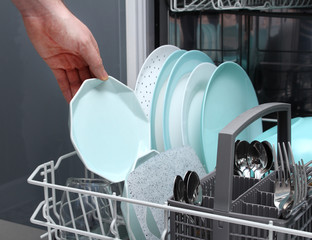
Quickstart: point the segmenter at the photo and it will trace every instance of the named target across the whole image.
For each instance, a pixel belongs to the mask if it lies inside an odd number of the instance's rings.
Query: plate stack
[[[257,97],[251,81],[245,71],[237,64],[233,62],[225,62],[217,67],[208,55],[198,50],[186,51],[170,45],[164,45],[154,50],[148,57],[142,66],[136,82],[135,93],[144,111],[150,122],[151,148],[160,152],[184,146],[191,146],[199,157],[207,173],[215,169],[217,152],[217,141],[219,131],[240,114],[253,107],[258,105]],[[251,125],[240,134],[237,138],[250,141],[262,133],[262,123],[260,119]]]
[[[217,67],[208,55],[198,50],[186,51],[170,45],[164,45],[154,50],[148,57],[142,66],[137,79],[135,90],[131,89],[116,79],[110,76],[108,80],[91,79],[84,81],[82,85],[70,103],[69,125],[72,143],[78,155],[88,170],[113,183],[124,182],[123,196],[129,199],[140,200],[163,204],[171,194],[174,177],[183,174],[189,170],[197,172],[201,178],[206,174],[213,171],[216,166],[218,137],[219,131],[240,114],[258,105],[256,94],[249,78],[243,69],[234,62],[225,62]],[[121,208],[124,219],[130,239],[158,239],[163,229],[163,213],[147,208],[142,209],[123,202]],[[250,141],[262,133],[262,125],[261,120],[257,120],[238,135],[239,140]]]

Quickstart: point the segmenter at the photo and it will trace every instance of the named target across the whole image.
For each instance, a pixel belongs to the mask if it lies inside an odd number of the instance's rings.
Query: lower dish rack
[[[40,238],[46,237],[50,240],[55,239],[61,239],[60,232],[67,231],[85,237],[76,239],[116,239],[115,237],[111,237],[95,233],[85,230],[80,230],[73,227],[68,227],[62,226],[59,222],[59,210],[61,202],[57,200],[56,191],[78,193],[82,196],[92,196],[96,198],[112,199],[112,205],[116,206],[117,202],[125,202],[155,208],[162,209],[167,217],[164,220],[165,229],[161,239],[210,239],[213,222],[217,222],[230,223],[234,228],[238,229],[243,236],[238,236],[234,234],[232,239],[248,239],[247,236],[251,236],[250,232],[255,231],[263,232],[263,236],[267,238],[260,238],[250,237],[249,239],[266,239],[273,240],[276,234],[288,234],[299,239],[312,239],[312,233],[307,232],[311,230],[311,220],[312,212],[310,203],[307,211],[305,211],[300,221],[294,221],[298,224],[302,226],[306,223],[307,227],[299,228],[291,228],[278,225],[273,218],[258,218],[257,221],[243,219],[242,214],[234,214],[227,216],[212,212],[214,190],[212,187],[215,178],[210,175],[206,176],[202,181],[206,195],[204,198],[202,207],[176,202],[169,200],[169,205],[164,203],[163,205],[137,200],[129,199],[118,196],[110,195],[72,188],[62,185],[56,184],[55,176],[59,166],[64,161],[77,154],[74,152],[61,156],[56,162],[50,161],[40,165],[33,172],[28,179],[29,183],[43,188],[44,199],[41,201],[31,217],[30,221],[34,224],[47,228],[47,232]],[[244,179],[245,187],[248,188],[257,184],[259,180],[253,179]],[[242,182],[242,177],[235,176],[235,182]],[[190,222],[190,217],[192,217],[193,222]],[[41,178],[39,181],[38,176]],[[112,228],[114,223],[112,222]]]
[[[118,230],[118,224],[120,213],[118,208],[121,202],[159,209],[164,212],[164,219],[162,223],[164,227],[160,239],[233,239],[237,240],[256,239],[312,239],[312,199],[308,200],[303,208],[302,207],[287,220],[277,219],[277,211],[272,201],[274,174],[269,175],[260,180],[237,176],[233,176],[233,167],[228,162],[226,167],[219,163],[219,155],[232,153],[233,147],[221,149],[218,147],[218,155],[217,168],[201,180],[203,188],[203,199],[202,206],[197,206],[180,202],[174,201],[168,195],[168,203],[160,204],[122,197],[119,190],[109,193],[97,192],[90,189],[79,189],[63,184],[56,184],[62,162],[75,156],[77,152],[71,152],[60,157],[56,162],[50,161],[38,166],[28,179],[29,183],[43,188],[44,198],[38,206],[31,217],[31,222],[47,228],[47,233],[40,237],[46,237],[50,240],[55,239],[133,239],[133,237],[122,236]],[[69,199],[69,194],[74,194],[82,206],[84,199],[91,199],[96,206],[93,213],[84,208],[78,218],[83,219],[87,228],[81,228],[73,223],[67,224],[61,221],[60,210],[65,195]],[[240,130],[257,118],[268,109],[275,110],[287,111],[291,108],[283,104],[263,104],[250,111],[256,115],[246,122]],[[108,207],[110,211],[110,217],[106,227],[102,226],[103,217],[99,206]],[[100,222],[100,228],[93,232],[88,223],[92,214],[92,221]],[[89,179],[98,179],[98,177],[86,170],[85,177]],[[70,218],[75,222],[74,210],[70,209]],[[234,122],[245,120],[240,115]],[[291,136],[281,134],[286,141]],[[220,197],[225,191],[228,193],[224,199]],[[281,118],[285,120],[287,115],[281,114]],[[223,175],[228,170],[229,176]],[[223,130],[219,134],[219,145],[220,147],[220,135]],[[230,143],[235,137],[229,139]],[[221,210],[224,205],[225,211]],[[225,168],[220,171],[220,167]],[[240,132],[236,131],[234,135]]]

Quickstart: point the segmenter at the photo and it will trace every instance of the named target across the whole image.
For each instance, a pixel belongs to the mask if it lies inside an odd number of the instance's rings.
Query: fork
[[[306,169],[302,158],[301,161],[302,177],[301,175],[302,179],[302,200],[303,202],[306,198],[307,194],[307,178]]]
[[[278,144],[278,150],[280,162],[280,166],[276,153],[274,144],[273,147],[274,169],[275,169],[275,183],[274,200],[274,204],[278,210],[278,214],[280,217],[281,213],[281,207],[285,205],[284,204],[285,200],[287,199],[291,192],[290,182],[289,179],[286,179],[286,172],[284,168],[284,166],[282,154],[279,143]],[[283,202],[283,205],[280,204]]]
[[[291,148],[290,143],[288,143],[289,150],[288,152],[290,156],[292,168],[290,171],[289,165],[289,161],[288,156],[285,146],[283,142],[283,149],[286,162],[290,175],[291,181],[291,185],[292,193],[286,198],[288,198],[286,202],[281,202],[280,207],[282,204],[282,208],[281,213],[284,218],[286,218],[291,215],[293,211],[300,208],[302,204],[304,204],[305,201],[307,196],[307,181],[306,166],[302,160],[296,164],[295,163],[293,155]]]
[[[290,186],[290,190],[291,189],[289,194],[280,204],[280,209],[282,209],[282,213],[284,216],[286,211],[292,206],[296,199],[295,195],[296,193],[294,186],[295,181],[295,177],[293,173],[291,173],[288,155],[288,153],[284,141],[282,144],[283,149],[283,153],[282,151],[280,147],[280,144],[278,144],[279,154],[282,162],[283,160],[283,155],[284,153],[284,157],[286,165],[285,173],[287,176],[287,182]]]
[[[312,187],[310,186],[312,183],[312,167],[310,166],[309,166],[312,162],[312,160],[311,160],[304,165],[306,171],[307,187],[308,188]],[[311,190],[307,191],[310,193]],[[308,195],[310,195],[309,193]]]
[[[291,147],[290,142],[288,142],[289,153],[292,166],[293,183],[294,191],[294,201],[293,206],[296,206],[299,200],[300,192],[299,174],[299,169],[297,165],[295,163],[294,156]]]
[[[308,197],[312,196],[312,167],[310,166],[309,166],[312,162],[312,160],[309,161],[309,162],[305,164],[306,173],[307,185],[307,197]]]

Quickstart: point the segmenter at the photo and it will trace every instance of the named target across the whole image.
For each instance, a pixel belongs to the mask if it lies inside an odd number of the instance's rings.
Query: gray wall
[[[0,218],[23,223],[28,223],[29,213],[33,211],[32,207],[22,207],[28,203],[34,204],[43,199],[43,193],[41,187],[33,187],[26,183],[26,179],[37,165],[58,157],[73,150],[69,136],[68,123],[68,105],[63,97],[55,79],[50,70],[34,49],[28,38],[19,13],[12,3],[8,0],[0,1],[0,142]],[[126,83],[125,18],[125,5],[124,0],[66,0],[65,2],[69,9],[88,26],[93,33],[98,43],[105,67],[109,74]],[[75,169],[76,164],[71,164],[63,177],[67,174],[71,174]],[[20,213],[20,208],[25,209],[24,213]]]

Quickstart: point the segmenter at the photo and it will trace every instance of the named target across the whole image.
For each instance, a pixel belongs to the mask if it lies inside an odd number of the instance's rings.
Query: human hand
[[[24,23],[29,37],[37,51],[51,69],[67,102],[69,102],[78,90],[84,80],[92,77],[96,77],[103,80],[107,80],[108,76],[104,68],[97,43],[89,29],[67,9],[61,1],[57,0],[34,0],[36,1],[27,0],[27,7],[21,8],[18,4],[24,0],[18,0],[16,4],[22,14]],[[35,5],[30,4],[28,3],[34,3]]]

